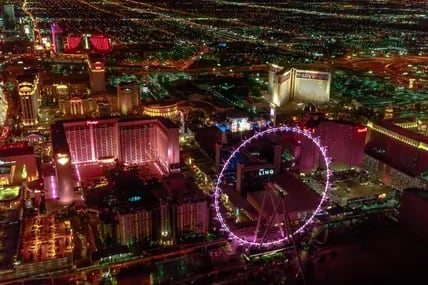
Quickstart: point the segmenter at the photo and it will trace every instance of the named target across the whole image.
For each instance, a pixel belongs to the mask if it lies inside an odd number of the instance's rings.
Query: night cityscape
[[[428,284],[428,77],[428,0],[234,0],[1,0],[0,13],[0,285],[59,284],[144,284],[331,285],[340,284]]]

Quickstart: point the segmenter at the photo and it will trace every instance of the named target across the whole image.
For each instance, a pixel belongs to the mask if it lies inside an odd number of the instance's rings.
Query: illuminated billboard
[[[324,103],[329,101],[330,91],[331,74],[328,72],[311,71],[303,70],[294,70],[293,101],[300,103],[308,103],[319,104]]]
[[[268,90],[272,96],[272,104],[278,107],[284,106],[291,102],[302,103],[310,103],[317,104],[329,102],[331,75],[329,72],[325,72],[305,70],[297,70],[293,68],[289,70],[284,70],[284,68],[274,65],[272,65],[269,74],[269,81],[268,79],[269,86]]]

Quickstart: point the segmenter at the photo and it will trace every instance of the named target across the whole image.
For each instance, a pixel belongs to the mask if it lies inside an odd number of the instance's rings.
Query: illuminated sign
[[[0,159],[0,166],[5,165],[12,165],[16,163],[16,161],[1,161]]]
[[[263,169],[259,169],[258,174],[260,176],[264,176],[273,175],[274,173],[274,169],[265,169],[261,168]]]
[[[69,156],[67,154],[59,153],[57,155],[57,159],[56,159],[58,163],[61,163],[59,164],[64,165],[68,163],[69,161]]]
[[[86,121],[86,125],[97,125],[99,122],[100,121]]]
[[[100,62],[96,62],[94,68],[95,66],[95,70],[102,70],[103,68],[102,63]]]
[[[315,73],[301,72],[297,72],[296,74],[296,78],[308,79],[323,80],[327,80],[329,79],[329,75],[328,74],[320,73]]]
[[[304,132],[308,132],[313,133],[315,132],[315,129],[313,128],[308,128],[304,127],[303,130]]]
[[[363,128],[358,128],[357,131],[359,133],[366,133],[367,132],[367,128],[365,127]]]
[[[230,128],[232,132],[239,132],[251,130],[251,125],[248,121],[248,118],[232,118],[231,121]]]

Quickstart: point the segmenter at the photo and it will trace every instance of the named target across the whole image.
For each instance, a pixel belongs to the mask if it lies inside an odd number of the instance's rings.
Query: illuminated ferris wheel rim
[[[232,153],[225,162],[223,167],[220,172],[215,186],[214,197],[214,205],[216,213],[216,216],[221,225],[222,229],[234,240],[239,242],[245,245],[259,247],[268,247],[278,245],[287,241],[291,235],[301,232],[311,223],[318,212],[320,211],[323,204],[326,200],[328,191],[330,187],[330,178],[331,174],[330,165],[331,160],[327,154],[327,148],[321,145],[320,139],[317,137],[313,137],[309,132],[297,127],[292,127],[285,125],[267,129],[257,133],[240,144]],[[260,243],[246,240],[233,232],[226,223],[220,211],[220,198],[222,191],[220,187],[223,181],[225,169],[228,167],[232,158],[243,148],[255,140],[263,137],[266,135],[276,133],[288,133],[300,134],[312,141],[317,146],[321,153],[325,163],[326,171],[326,178],[324,191],[323,191],[320,202],[310,217],[306,220],[304,224],[300,227],[292,234],[288,234],[284,237],[272,241]]]

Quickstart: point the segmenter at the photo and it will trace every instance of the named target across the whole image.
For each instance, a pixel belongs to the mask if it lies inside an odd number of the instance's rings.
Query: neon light
[[[359,133],[366,133],[367,131],[367,127],[363,127],[365,128],[358,128],[357,131]]]
[[[58,153],[57,156],[57,162],[61,164],[62,165],[64,165],[68,163],[69,161],[69,156],[66,154]]]
[[[56,177],[53,175],[51,176],[50,176],[49,180],[50,184],[50,188],[52,192],[52,198],[55,199],[59,197],[58,194],[58,189],[56,181]]]
[[[252,242],[245,239],[236,234],[230,229],[222,215],[220,209],[220,205],[222,192],[221,188],[226,170],[234,157],[240,150],[253,141],[261,138],[268,134],[277,133],[286,133],[284,132],[299,134],[304,136],[313,142],[320,151],[324,160],[326,169],[326,178],[324,191],[323,191],[320,202],[312,214],[301,227],[296,230],[293,234],[301,232],[311,223],[313,222],[314,218],[319,212],[323,204],[327,199],[328,191],[330,187],[330,177],[332,173],[330,167],[331,160],[327,154],[327,148],[321,145],[319,138],[312,137],[310,132],[305,131],[298,127],[281,126],[279,127],[267,129],[252,136],[235,149],[225,162],[218,176],[214,191],[214,205],[216,213],[216,217],[225,232],[228,233],[229,237],[244,245],[258,247],[264,247],[266,248],[272,246],[279,245],[287,241],[292,234],[289,234],[282,238],[264,243]]]
[[[100,121],[86,121],[86,125],[97,125],[99,122]]]
[[[95,65],[95,70],[101,70],[103,68],[101,63],[100,62],[96,62]]]
[[[21,174],[21,178],[24,179],[26,179],[28,176],[26,165],[25,163],[23,166],[23,168]]]

